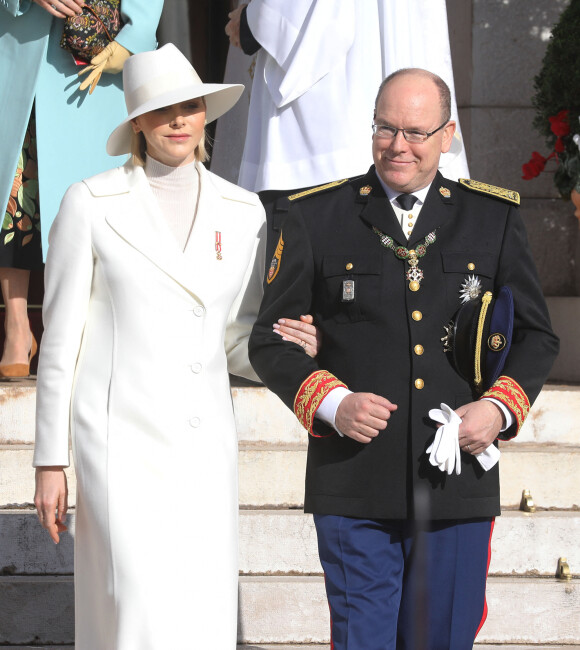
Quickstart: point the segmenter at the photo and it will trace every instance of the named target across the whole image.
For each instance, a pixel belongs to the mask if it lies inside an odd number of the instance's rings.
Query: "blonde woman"
[[[124,66],[124,87],[129,116],[111,135],[106,148],[111,155],[134,152],[127,164],[72,186],[66,194],[52,231],[46,270],[45,328],[38,375],[36,448],[37,486],[35,501],[41,521],[56,542],[63,527],[68,495],[63,468],[68,465],[69,428],[72,436],[78,485],[75,540],[76,650],[164,650],[168,648],[236,648],[237,589],[237,443],[227,372],[256,379],[248,361],[247,340],[262,298],[264,212],[257,196],[225,181],[204,169],[204,126],[235,105],[243,86],[203,84],[190,64],[172,44],[155,51],[134,55]],[[315,353],[316,337],[298,330],[308,326],[295,322],[297,339],[308,352]]]

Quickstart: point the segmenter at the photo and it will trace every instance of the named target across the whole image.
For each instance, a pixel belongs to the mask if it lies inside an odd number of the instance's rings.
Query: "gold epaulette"
[[[486,194],[507,201],[516,205],[520,205],[520,196],[518,192],[491,185],[470,179],[459,178],[459,183],[468,189],[476,192]]]
[[[340,180],[328,183],[312,188],[303,191],[292,195],[288,196],[288,200],[293,201],[319,192],[324,191],[338,187],[349,181],[349,178]]]

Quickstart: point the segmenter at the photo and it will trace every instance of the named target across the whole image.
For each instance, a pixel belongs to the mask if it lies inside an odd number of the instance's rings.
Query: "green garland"
[[[580,0],[571,0],[569,5],[562,13],[558,22],[554,27],[542,64],[542,68],[534,80],[535,95],[532,100],[533,105],[537,112],[533,124],[534,128],[545,137],[548,147],[553,150],[558,137],[552,132],[549,119],[564,110],[568,111],[568,122],[570,126],[570,134],[563,137],[564,151],[557,153],[559,164],[555,173],[554,182],[561,195],[568,199],[574,186],[580,192],[580,154],[578,146],[572,139],[574,134],[580,132]]]

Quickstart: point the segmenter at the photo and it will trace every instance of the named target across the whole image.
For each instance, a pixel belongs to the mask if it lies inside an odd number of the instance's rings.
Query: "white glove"
[[[429,417],[442,425],[437,431],[433,442],[426,451],[430,454],[429,461],[434,466],[438,466],[440,470],[445,472],[449,475],[452,474],[454,469],[458,475],[461,473],[461,466],[460,451],[458,439],[458,432],[461,419],[448,405],[441,403],[441,409],[431,409],[429,412]]]
[[[430,463],[451,475],[455,467],[457,475],[461,474],[460,452],[458,438],[458,431],[461,420],[453,410],[447,405],[442,402],[441,409],[433,409],[429,411],[429,417],[443,425],[438,429],[433,444],[426,450],[430,455]],[[487,449],[474,456],[486,472],[498,462],[500,456],[500,450],[492,443]]]

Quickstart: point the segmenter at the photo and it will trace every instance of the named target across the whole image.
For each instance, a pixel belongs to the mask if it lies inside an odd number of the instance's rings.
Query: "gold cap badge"
[[[498,352],[504,349],[507,344],[507,340],[505,336],[501,333],[492,333],[488,338],[487,342],[489,349]]]

